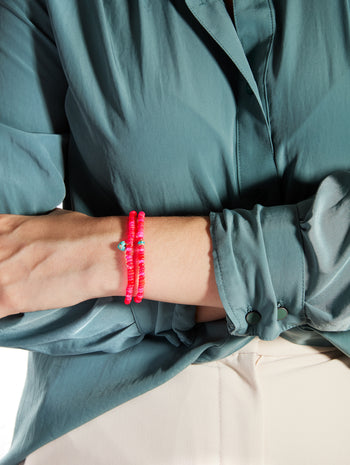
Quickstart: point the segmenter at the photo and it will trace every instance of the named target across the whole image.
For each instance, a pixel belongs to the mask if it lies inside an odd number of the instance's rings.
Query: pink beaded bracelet
[[[127,241],[121,241],[118,245],[118,249],[125,252],[126,265],[127,269],[127,285],[124,303],[129,305],[135,293],[135,288],[136,278],[138,281],[137,291],[134,301],[139,304],[143,299],[145,280],[144,245],[144,222],[145,214],[142,210],[137,214],[136,211],[130,211],[127,226]],[[137,216],[137,224],[135,224],[136,216]]]
[[[129,214],[128,226],[127,235],[127,240],[125,249],[125,253],[126,261],[128,282],[127,285],[125,299],[125,304],[129,304],[131,302],[133,293],[134,285],[134,249],[135,225],[136,211],[131,211]]]

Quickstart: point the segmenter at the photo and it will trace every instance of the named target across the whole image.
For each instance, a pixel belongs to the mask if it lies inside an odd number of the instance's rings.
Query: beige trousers
[[[37,450],[26,458],[25,465],[250,465],[350,465],[350,359],[335,347],[313,347],[294,344],[280,337],[272,341],[261,341],[256,337],[245,347],[223,359],[202,364],[192,364],[178,375],[164,384],[100,416]]]

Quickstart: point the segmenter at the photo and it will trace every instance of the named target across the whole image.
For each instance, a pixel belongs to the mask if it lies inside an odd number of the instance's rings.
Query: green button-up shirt
[[[94,299],[69,307],[12,316],[0,320],[0,345],[30,350],[28,372],[11,449],[0,465],[14,465],[41,446],[122,403],[169,380],[188,365],[222,358],[244,346],[255,336],[268,341],[280,336],[300,344],[322,345],[333,344],[350,356],[350,53],[350,6],[347,0],[235,0],[235,26],[221,0],[0,0],[0,212],[33,215],[46,213],[62,202],[64,207],[96,216],[127,215],[130,210],[144,210],[148,216],[209,215],[216,280],[227,319],[204,323],[195,323],[195,307],[147,300],[126,306],[122,297]]]

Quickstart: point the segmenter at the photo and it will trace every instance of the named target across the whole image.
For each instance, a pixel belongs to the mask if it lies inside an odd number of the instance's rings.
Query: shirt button
[[[288,310],[284,307],[278,307],[277,310],[277,320],[281,320],[287,317],[288,313]]]
[[[248,324],[253,325],[257,324],[260,321],[261,317],[260,313],[257,311],[254,310],[248,313],[247,314],[245,318]]]

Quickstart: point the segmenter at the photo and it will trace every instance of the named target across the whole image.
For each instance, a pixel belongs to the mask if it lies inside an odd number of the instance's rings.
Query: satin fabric
[[[350,103],[349,78],[350,18],[349,1],[308,0],[237,0],[234,6],[235,28],[222,0],[142,0],[138,1],[0,0],[0,212],[33,215],[47,213],[63,201],[64,207],[96,216],[125,215],[131,210],[144,210],[148,216],[183,215],[209,215],[216,283],[227,317],[220,321],[196,324],[194,306],[143,300],[142,304],[123,305],[123,297],[93,299],[71,307],[17,315],[0,320],[0,345],[29,350],[28,372],[11,449],[0,465],[15,465],[35,450],[113,408],[167,382],[191,364],[216,360],[234,353],[256,337],[268,342],[280,337],[305,345],[333,346],[350,355],[349,259],[350,175],[348,126]]]

